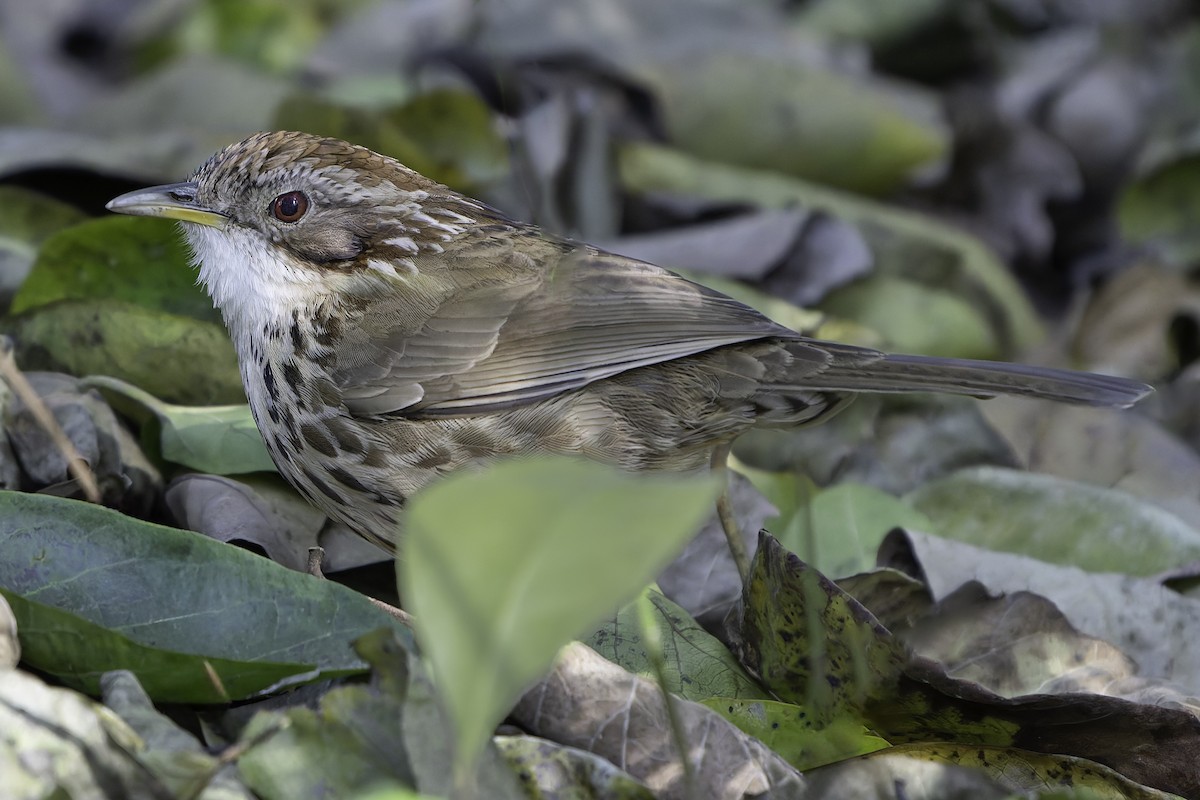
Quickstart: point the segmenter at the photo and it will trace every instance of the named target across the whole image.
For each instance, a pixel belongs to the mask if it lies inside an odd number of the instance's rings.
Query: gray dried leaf
[[[597,243],[603,248],[619,254],[669,267],[693,270],[707,274],[753,281],[764,279],[774,270],[793,258],[803,232],[813,213],[806,210],[794,208],[751,212],[725,219],[652,233],[627,236]]]
[[[1051,693],[1047,686],[1071,686],[1073,691],[1107,694],[1106,688],[1112,681],[1134,676],[1138,667],[1127,655],[1109,642],[1079,633],[1051,601],[1032,592],[1018,591],[993,597],[979,582],[969,581],[944,598],[910,627],[893,631],[920,655],[940,661],[953,678],[975,682],[1003,697]]]
[[[291,569],[303,572],[307,569],[309,548],[317,546],[319,534],[325,523],[325,516],[277,479],[263,478],[236,480],[222,476],[203,474],[187,474],[177,478],[168,485],[165,497],[167,504],[180,526],[226,542],[238,540],[253,543],[263,548],[269,558]]]
[[[147,463],[130,436],[123,439],[117,433],[120,426],[112,410],[96,391],[83,389],[77,378],[57,373],[31,372],[25,375],[71,443],[93,472],[105,503],[111,505],[122,504],[132,482],[123,460],[123,450],[129,452],[135,471],[141,472],[144,480],[152,480],[153,476],[143,473]],[[67,459],[26,405],[16,397],[3,409],[3,425],[14,454],[29,482],[38,488],[59,487],[60,494],[73,494],[73,481],[69,473]]]
[[[392,559],[395,555],[382,549],[339,523],[328,521],[319,535],[319,543],[325,552],[323,570],[328,573],[351,569]]]
[[[1090,573],[1074,567],[1054,565],[1025,556],[988,550],[915,531],[891,533],[879,552],[882,565],[916,564],[936,601],[946,597],[967,581],[976,580],[992,594],[1028,591],[1046,598],[1083,634],[1112,643],[1137,661],[1141,677],[1167,680],[1189,687],[1194,694],[1200,686],[1200,655],[1191,644],[1200,634],[1200,602],[1163,587],[1157,580],[1109,573]]]
[[[621,669],[582,644],[574,643],[563,650],[553,671],[525,694],[511,716],[533,734],[595,753],[641,781],[664,800],[698,797],[735,800],[772,791],[772,796],[801,798],[807,795],[804,777],[760,742],[744,734],[712,710],[692,702],[674,699],[688,746],[687,756],[695,774],[695,786],[689,788],[671,732],[662,693],[656,686]]]

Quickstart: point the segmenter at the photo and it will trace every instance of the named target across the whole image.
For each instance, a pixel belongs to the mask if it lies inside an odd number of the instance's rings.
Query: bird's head
[[[366,290],[377,280],[396,281],[417,273],[423,254],[438,253],[473,222],[472,210],[480,207],[397,162],[358,145],[298,132],[259,133],[227,147],[210,158],[185,182],[141,189],[113,199],[106,207],[117,213],[179,219],[200,271],[200,276],[232,329],[243,322],[253,325],[281,310],[347,291]]]

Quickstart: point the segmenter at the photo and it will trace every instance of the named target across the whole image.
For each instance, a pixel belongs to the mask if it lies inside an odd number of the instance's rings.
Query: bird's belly
[[[406,498],[444,475],[508,455],[577,455],[633,471],[690,471],[706,467],[713,443],[705,436],[684,445],[672,431],[656,437],[644,429],[644,423],[597,386],[506,411],[473,417],[418,419],[395,416],[357,417],[348,413],[329,377],[314,371],[298,372],[287,356],[273,359],[243,359],[243,378],[254,417],[268,449],[281,474],[316,507],[378,544],[393,541],[399,524],[399,512]]]

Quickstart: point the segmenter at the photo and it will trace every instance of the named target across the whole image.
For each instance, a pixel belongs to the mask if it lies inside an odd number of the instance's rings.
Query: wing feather
[[[747,306],[655,266],[581,246],[549,242],[538,258],[512,257],[504,282],[483,274],[474,278],[461,268],[418,323],[388,308],[383,299],[365,313],[361,335],[347,338],[335,374],[350,412],[362,415],[457,416],[487,413],[543,400],[629,370],[675,359],[726,345],[768,337],[800,338]],[[810,357],[821,365],[829,360],[828,354],[814,346]]]

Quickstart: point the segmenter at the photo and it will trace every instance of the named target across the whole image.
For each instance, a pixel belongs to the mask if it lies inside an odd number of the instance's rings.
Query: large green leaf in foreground
[[[699,528],[715,500],[716,481],[694,477],[629,475],[598,464],[561,459],[502,462],[482,472],[454,475],[413,498],[407,520],[401,580],[405,604],[418,621],[417,632],[456,726],[460,769],[473,757],[525,687],[550,667],[558,648],[586,631],[650,580]]]
[[[289,570],[252,553],[199,535],[136,520],[99,506],[42,495],[0,492],[0,589],[17,616],[25,662],[85,691],[96,693],[101,673],[122,668],[134,672],[154,700],[172,702],[216,702],[247,697],[277,684],[360,671],[366,667],[351,650],[352,640],[387,624],[406,630],[360,595],[340,585]]]

